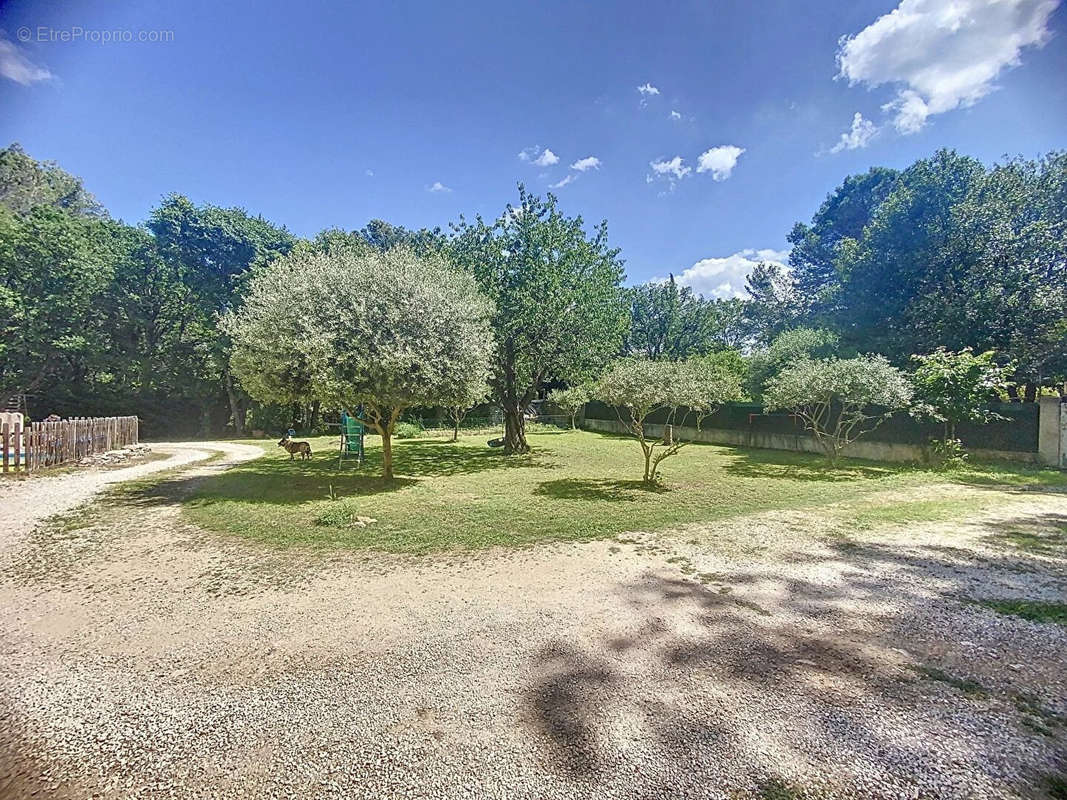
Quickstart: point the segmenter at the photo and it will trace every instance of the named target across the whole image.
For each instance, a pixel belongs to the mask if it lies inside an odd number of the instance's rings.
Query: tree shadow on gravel
[[[547,751],[549,767],[577,783],[597,785],[634,797],[730,794],[737,797],[792,796],[761,793],[760,787],[790,786],[800,791],[829,774],[852,776],[844,787],[855,791],[869,775],[888,796],[901,796],[925,779],[933,797],[951,789],[953,797],[989,791],[1014,761],[1010,774],[1045,774],[1057,743],[1029,729],[1012,706],[1013,689],[999,698],[977,698],[922,673],[927,660],[963,676],[974,662],[950,631],[909,628],[902,620],[927,615],[930,606],[946,619],[967,620],[988,613],[959,597],[974,584],[1016,574],[1016,558],[963,557],[955,548],[863,546],[825,554],[824,561],[837,564],[833,580],[820,581],[756,571],[682,576],[664,569],[648,570],[640,580],[615,586],[615,600],[628,611],[592,636],[558,637],[533,656],[525,698],[537,739]],[[774,585],[777,598],[762,615],[744,594]],[[957,745],[973,754],[963,770],[941,740],[959,735]],[[784,751],[805,754],[792,768],[775,755]],[[998,711],[977,728],[972,723],[992,703]],[[931,598],[925,581],[932,576],[943,591]],[[1004,681],[1018,681],[1021,676],[1004,670]],[[1011,789],[1027,794],[1031,786],[1015,785]]]

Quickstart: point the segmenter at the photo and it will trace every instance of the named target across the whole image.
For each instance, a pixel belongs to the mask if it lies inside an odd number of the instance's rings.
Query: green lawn
[[[580,431],[556,431],[531,434],[532,454],[510,457],[486,446],[486,436],[469,435],[452,444],[445,437],[399,440],[393,444],[397,478],[390,483],[377,478],[380,455],[376,438],[368,438],[368,462],[360,469],[351,461],[338,468],[335,438],[311,439],[315,453],[311,462],[292,461],[273,441],[263,444],[266,456],[207,479],[183,500],[184,510],[198,526],[272,544],[359,548],[408,553],[609,537],[627,531],[661,529],[679,524],[720,519],[755,511],[843,503],[849,509],[875,491],[949,481],[988,485],[1066,482],[1063,473],[1023,469],[974,467],[949,476],[907,466],[854,461],[833,470],[814,455],[693,444],[663,464],[664,486],[648,490],[639,481],[642,466],[639,446],[631,439]],[[357,515],[377,520],[363,528],[352,524]]]

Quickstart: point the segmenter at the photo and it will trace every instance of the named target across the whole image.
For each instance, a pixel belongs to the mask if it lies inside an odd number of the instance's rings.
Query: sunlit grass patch
[[[446,436],[398,440],[394,445],[396,479],[387,482],[380,477],[380,439],[367,438],[367,464],[339,463],[335,438],[312,438],[313,459],[293,462],[271,442],[260,442],[266,455],[205,479],[181,499],[186,516],[201,527],[279,546],[341,547],[412,553],[608,538],[632,531],[654,531],[770,510],[802,508],[828,513],[831,506],[864,504],[866,496],[946,483],[945,475],[907,465],[849,461],[834,469],[812,454],[699,445],[688,446],[662,466],[663,485],[643,485],[639,446],[627,437],[554,429],[530,433],[531,454],[511,457],[488,445],[484,435],[463,435],[454,443]],[[376,520],[369,525],[351,524],[361,516]]]

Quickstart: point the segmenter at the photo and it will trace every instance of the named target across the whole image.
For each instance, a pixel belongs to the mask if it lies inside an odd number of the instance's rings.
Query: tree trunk
[[[576,418],[578,411],[576,410],[571,414],[570,421],[570,426],[571,430],[576,430]]]
[[[1018,391],[1018,386],[1015,384],[1009,384],[1005,387],[1009,398],[1009,402],[1015,403],[1020,402]]]
[[[520,403],[516,402],[502,407],[505,425],[504,447],[503,449],[506,454],[522,454],[527,453],[531,450],[526,440],[524,411]]]
[[[458,440],[459,428],[460,424],[458,420],[453,420],[453,432],[451,442],[457,442]]]
[[[1024,396],[1025,402],[1030,403],[1036,402],[1038,386],[1034,383],[1028,382],[1025,386],[1025,391]]]
[[[309,429],[314,430],[318,423],[320,408],[320,400],[315,400],[312,404],[310,414]]]
[[[383,478],[390,480],[394,478],[391,442],[391,430],[387,429],[381,432],[383,459]]]
[[[234,387],[232,377],[228,371],[225,372],[225,386],[230,406],[231,414],[234,426],[234,432],[235,436],[242,436],[244,432],[246,419],[247,409],[238,394]]]

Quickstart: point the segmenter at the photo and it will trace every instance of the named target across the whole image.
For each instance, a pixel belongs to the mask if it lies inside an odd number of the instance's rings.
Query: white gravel
[[[0,480],[0,507],[3,513],[3,525],[0,529],[0,552],[17,547],[23,537],[44,519],[70,510],[84,503],[110,485],[143,477],[158,471],[183,466],[205,459],[217,452],[223,452],[227,464],[258,457],[263,452],[256,447],[225,442],[169,443],[150,443],[151,451],[169,455],[165,460],[151,461],[117,469],[105,470],[89,469],[65,470],[55,476],[43,471],[20,479],[12,475]]]
[[[771,512],[664,534],[638,534],[613,542],[425,558],[271,552],[196,530],[167,502],[131,507],[122,519],[61,538],[28,533],[33,511],[2,535],[18,539],[0,563],[0,797],[130,797],[755,798],[759,797],[962,798],[1040,797],[1045,775],[1063,770],[1064,728],[1055,715],[1067,715],[1067,628],[997,615],[968,600],[1012,595],[1062,600],[1067,593],[1066,558],[1007,549],[997,537],[1007,526],[1065,536],[1067,497],[1003,493],[997,510],[962,524],[931,524],[856,533],[844,548],[822,514]],[[59,495],[87,497],[91,481],[108,475],[69,475],[77,490],[53,486]],[[204,478],[250,452],[219,444],[228,454],[223,464],[190,468]],[[970,692],[917,671],[922,667],[974,682]],[[202,446],[177,446],[175,458],[185,458]]]

